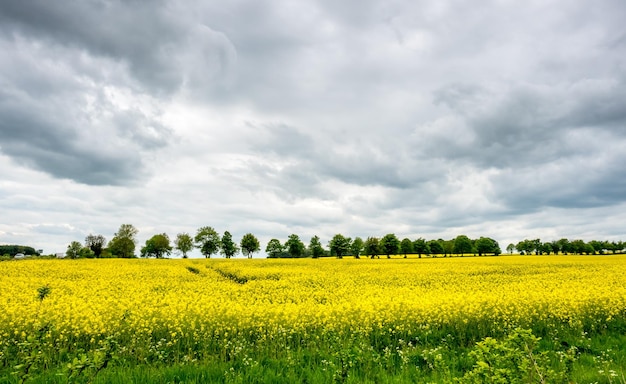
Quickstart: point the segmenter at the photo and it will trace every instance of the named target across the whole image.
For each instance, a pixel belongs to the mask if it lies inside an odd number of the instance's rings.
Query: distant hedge
[[[38,252],[33,248],[28,246],[16,245],[0,245],[0,255],[4,255],[7,254],[13,257],[17,254],[20,253],[27,255],[38,255]]]

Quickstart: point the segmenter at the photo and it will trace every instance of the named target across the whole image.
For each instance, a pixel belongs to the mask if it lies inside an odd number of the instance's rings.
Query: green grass
[[[37,366],[25,382],[34,383],[304,383],[426,383],[481,382],[487,376],[479,371],[476,355],[478,351],[493,360],[491,369],[517,376],[538,371],[544,372],[545,383],[626,383],[624,378],[626,363],[626,336],[617,323],[611,328],[587,333],[564,326],[550,328],[548,333],[541,333],[547,328],[541,327],[532,331],[532,338],[540,339],[532,349],[532,355],[537,361],[534,366],[522,367],[529,359],[524,349],[510,340],[519,330],[509,330],[498,335],[487,348],[484,337],[474,340],[457,337],[444,328],[427,334],[393,334],[385,332],[358,337],[337,335],[317,341],[314,336],[284,338],[257,344],[240,339],[224,341],[220,348],[204,352],[203,358],[197,361],[180,361],[173,355],[162,360],[137,361],[114,356],[103,369],[88,366],[78,374],[64,365]],[[19,377],[10,373],[15,369],[5,366],[0,372],[0,383],[20,383]],[[477,373],[478,381],[469,381],[469,372]],[[520,368],[507,365],[509,361],[517,361]],[[505,353],[511,354],[500,361],[494,361]],[[520,383],[542,382],[521,379]]]

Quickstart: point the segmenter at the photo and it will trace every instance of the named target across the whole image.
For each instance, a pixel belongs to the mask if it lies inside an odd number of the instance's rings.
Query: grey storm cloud
[[[71,179],[81,183],[121,185],[141,180],[145,174],[142,153],[157,150],[168,145],[175,133],[161,121],[161,100],[184,88],[194,91],[210,87],[212,78],[222,73],[233,57],[223,36],[201,25],[185,26],[183,21],[171,16],[164,3],[108,2],[53,3],[42,1],[27,3],[10,1],[0,4],[0,35],[3,51],[12,53],[2,58],[0,80],[3,86],[0,95],[0,150],[21,163],[58,177]],[[149,108],[136,107],[146,99],[151,100]]]
[[[157,0],[148,2],[115,0],[71,1],[0,1],[0,164],[11,164],[3,174],[22,180],[32,169],[45,173],[82,197],[93,193],[102,204],[99,209],[142,218],[154,228],[157,215],[173,222],[177,214],[192,221],[209,216],[223,225],[257,223],[264,233],[319,224],[320,231],[385,230],[395,222],[403,232],[445,233],[446,228],[491,229],[530,214],[532,224],[554,211],[603,212],[623,209],[626,199],[621,153],[626,146],[626,6],[622,0],[524,1],[379,1],[341,2],[326,0],[287,2],[270,0],[202,1]],[[0,192],[9,194],[14,186],[0,185]],[[148,202],[160,207],[146,214]]]

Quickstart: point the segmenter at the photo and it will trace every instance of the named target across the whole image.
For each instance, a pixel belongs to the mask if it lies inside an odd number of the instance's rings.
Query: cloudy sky
[[[458,0],[318,1],[241,0],[221,1],[6,0],[0,6],[0,243],[31,245],[48,253],[63,252],[69,243],[92,233],[111,238],[123,222],[138,227],[140,245],[155,233],[194,233],[202,225],[230,231],[237,241],[251,231],[265,244],[272,236],[284,240],[293,232],[306,242],[315,234],[325,243],[336,233],[365,237],[394,233],[400,237],[451,238],[459,234],[494,237],[503,247],[528,237],[626,240],[626,8],[623,0],[462,1]]]

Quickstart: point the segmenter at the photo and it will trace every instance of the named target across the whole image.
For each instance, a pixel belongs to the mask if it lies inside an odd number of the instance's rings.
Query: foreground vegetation
[[[474,258],[393,259],[201,260],[93,260],[27,260],[0,263],[0,308],[0,382],[318,382],[418,382],[625,383],[626,355],[626,256],[565,256],[555,257],[509,256]]]

